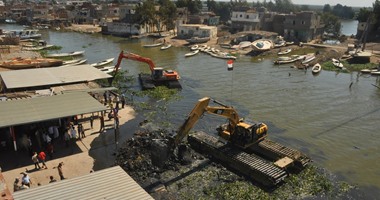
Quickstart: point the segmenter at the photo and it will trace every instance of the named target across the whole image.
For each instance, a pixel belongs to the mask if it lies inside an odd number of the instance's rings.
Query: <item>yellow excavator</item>
[[[178,130],[177,134],[174,139],[174,145],[177,146],[189,132],[196,123],[202,116],[204,113],[208,113],[224,117],[230,121],[226,124],[224,124],[217,128],[218,134],[224,139],[242,148],[247,148],[258,142],[266,137],[268,128],[266,124],[262,123],[252,124],[246,122],[239,118],[237,111],[232,107],[207,97],[198,100],[198,103],[194,107],[185,121]],[[219,106],[209,106],[210,100]]]
[[[284,180],[287,175],[287,168],[303,169],[311,160],[300,151],[284,146],[267,138],[268,126],[263,123],[250,123],[246,122],[240,118],[236,110],[232,107],[219,102],[208,97],[204,97],[198,101],[184,122],[178,130],[176,135],[169,141],[169,153],[174,151],[185,137],[188,136],[187,141],[191,148],[203,154],[209,155],[218,162],[225,166],[246,176],[266,186],[274,186]],[[211,114],[227,118],[229,122],[216,128],[220,137],[226,140],[225,141],[201,131],[196,131],[189,135],[190,131],[196,123],[205,113]],[[218,105],[210,106],[210,102]]]

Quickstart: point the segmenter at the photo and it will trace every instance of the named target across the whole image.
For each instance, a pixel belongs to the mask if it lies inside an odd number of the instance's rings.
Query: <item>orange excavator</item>
[[[143,89],[154,89],[156,86],[163,85],[169,88],[181,88],[181,86],[179,82],[180,77],[178,73],[176,71],[172,70],[164,70],[164,69],[160,67],[156,67],[152,60],[149,58],[143,57],[139,55],[130,52],[124,53],[122,50],[119,55],[117,63],[115,66],[114,75],[118,72],[122,59],[128,59],[146,63],[148,64],[151,72],[151,74],[146,74],[140,73],[139,75],[139,79]],[[112,79],[111,82],[112,84]]]

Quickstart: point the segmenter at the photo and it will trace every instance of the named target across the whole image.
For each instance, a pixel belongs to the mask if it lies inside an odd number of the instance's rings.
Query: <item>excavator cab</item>
[[[156,79],[161,79],[163,76],[164,72],[163,68],[154,68],[152,75],[153,77],[151,78]]]

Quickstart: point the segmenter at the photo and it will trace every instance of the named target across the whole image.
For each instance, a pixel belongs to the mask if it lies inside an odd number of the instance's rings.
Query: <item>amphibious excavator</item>
[[[172,70],[166,70],[160,67],[156,67],[152,60],[149,58],[143,57],[139,55],[133,53],[121,51],[118,57],[117,63],[115,66],[114,70],[114,74],[116,74],[119,70],[122,59],[126,59],[133,60],[146,63],[148,64],[151,72],[151,74],[147,74],[141,73],[139,75],[139,80],[143,89],[153,89],[157,86],[163,85],[169,88],[181,88],[181,86],[179,82],[180,77],[178,73],[176,71]],[[111,84],[113,80],[113,77],[110,82]]]
[[[181,126],[171,142],[172,148],[178,146],[185,137],[188,136],[188,142],[193,149],[202,153],[209,155],[225,166],[246,176],[256,181],[265,186],[273,186],[283,181],[288,174],[289,169],[293,168],[302,169],[311,161],[308,157],[299,151],[282,145],[276,142],[267,139],[268,126],[266,124],[257,122],[249,123],[240,118],[236,110],[232,107],[207,97],[200,99]],[[211,114],[227,118],[229,122],[218,127],[217,131],[220,137],[216,137],[203,132],[188,133],[196,123],[205,113]],[[216,106],[210,106],[210,101],[218,105]]]

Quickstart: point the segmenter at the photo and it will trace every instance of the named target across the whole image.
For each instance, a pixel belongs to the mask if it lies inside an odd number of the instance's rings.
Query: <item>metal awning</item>
[[[112,76],[95,68],[90,65],[78,65],[74,66],[66,66],[45,68],[31,69],[18,70],[6,71],[0,72],[0,75],[6,88],[9,89],[24,88],[41,86],[54,85],[73,83],[84,82],[96,80],[101,79],[106,79],[112,77]]]
[[[85,199],[94,200],[115,199],[120,200],[124,199],[133,200],[153,200],[153,198],[139,185],[119,166],[113,167],[98,171],[82,176],[55,182],[25,190],[18,191],[13,194],[14,200],[29,199],[50,200],[73,199],[79,199],[83,200]]]
[[[72,93],[50,96],[16,100],[4,101],[0,101],[0,128],[5,127],[49,120],[72,116],[80,114],[95,112],[100,111],[106,110],[108,109],[97,100],[87,93],[77,92],[79,93]]]

